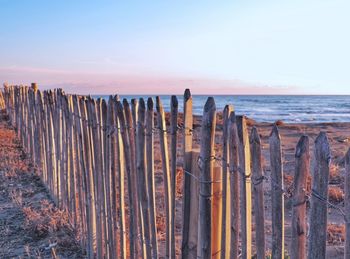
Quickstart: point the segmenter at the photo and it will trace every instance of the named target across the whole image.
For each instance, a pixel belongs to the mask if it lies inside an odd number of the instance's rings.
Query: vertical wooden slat
[[[278,129],[277,125],[274,125],[269,138],[270,150],[270,156],[271,178],[271,187],[272,229],[272,258],[284,258],[284,204],[283,181],[283,170],[281,144],[281,140]]]
[[[228,137],[229,144],[229,153],[230,175],[230,180],[231,202],[231,241],[230,258],[234,259],[238,258],[239,232],[240,207],[240,196],[239,173],[238,169],[239,161],[239,142],[237,124],[236,119],[235,112],[231,112],[229,118],[229,139]]]
[[[250,154],[249,139],[245,116],[237,116],[237,125],[239,141],[239,170],[241,178],[241,184],[240,188],[241,192],[241,225],[242,247],[242,258],[251,258],[252,251],[251,250],[251,241],[252,243],[251,234],[252,230],[251,225],[252,206],[251,195],[251,172],[250,168],[251,160]]]
[[[223,127],[222,146],[223,150],[222,159],[222,188],[223,186],[222,195],[222,223],[221,230],[222,228],[221,243],[221,258],[229,258],[230,254],[230,243],[231,231],[229,231],[231,222],[231,205],[230,186],[229,167],[228,169],[229,163],[229,143],[228,139],[229,131],[229,117],[233,109],[233,105],[226,105],[223,112]]]
[[[178,125],[177,121],[178,117],[178,102],[177,98],[174,94],[171,98],[171,102],[170,104],[171,108],[170,117],[171,117],[170,122],[171,145],[171,168],[170,166],[171,172],[170,171],[171,179],[171,220],[172,224],[171,229],[171,249],[170,253],[175,257],[175,246],[176,242],[175,235],[175,211],[176,189],[176,184],[177,162],[177,133]]]
[[[183,125],[184,129],[183,134],[183,168],[184,172],[183,195],[183,215],[182,219],[183,223],[182,230],[182,258],[185,259],[189,256],[189,246],[190,216],[190,212],[192,207],[190,202],[191,200],[191,176],[187,173],[191,173],[192,165],[192,129],[193,125],[192,106],[192,97],[189,89],[186,89],[184,93],[183,119]]]
[[[153,133],[154,123],[154,104],[152,98],[148,98],[147,102],[146,125],[146,149],[147,167],[148,189],[149,202],[150,220],[150,229],[152,244],[152,258],[156,259],[158,256],[157,230],[156,221],[156,211],[155,194],[154,171],[154,137]]]
[[[139,101],[137,119],[137,133],[136,131],[137,139],[137,163],[138,185],[140,195],[141,209],[140,213],[141,215],[142,233],[144,234],[143,251],[145,258],[151,258],[152,256],[150,239],[150,231],[149,208],[148,185],[147,171],[146,166],[146,152],[145,118],[146,106],[143,98],[140,98]]]
[[[293,193],[292,221],[292,233],[291,250],[290,248],[291,255],[291,259],[300,259],[306,258],[306,236],[307,232],[306,215],[306,198],[307,178],[309,174],[310,161],[309,148],[309,138],[306,136],[302,136],[299,141],[296,147],[295,158],[295,162],[294,187],[295,189]]]
[[[129,211],[130,215],[129,226],[129,245],[130,243],[129,251],[129,255],[131,259],[137,257],[135,249],[136,247],[135,241],[137,230],[136,225],[135,212],[135,208],[137,208],[137,203],[135,207],[136,202],[135,197],[135,191],[133,183],[132,174],[132,164],[130,146],[130,140],[129,138],[125,115],[124,113],[123,106],[119,100],[116,104],[116,109],[120,125],[119,125],[123,143],[124,148],[125,166],[127,177],[129,196],[128,194],[129,202]]]
[[[163,177],[165,197],[166,226],[166,251],[165,258],[172,258],[176,255],[171,255],[171,242],[174,242],[171,239],[171,231],[173,222],[171,220],[172,211],[171,213],[172,206],[171,203],[171,186],[169,162],[168,146],[167,139],[167,134],[165,116],[163,106],[159,96],[156,97],[157,120],[160,142],[160,148],[162,161],[163,173]]]
[[[211,211],[212,205],[211,201],[212,191],[212,179],[214,159],[214,141],[216,121],[216,108],[214,99],[209,96],[205,105],[202,120],[200,151],[200,157],[199,161],[201,170],[200,172],[199,205],[199,220],[198,241],[197,256],[204,259],[211,258],[212,254],[211,247],[211,243],[212,239],[211,234]]]
[[[307,256],[309,259],[314,258],[326,258],[327,227],[328,189],[329,171],[331,156],[329,144],[327,136],[325,132],[321,132],[315,140],[314,151],[312,179],[312,187],[311,206],[309,216],[309,223],[308,252]]]

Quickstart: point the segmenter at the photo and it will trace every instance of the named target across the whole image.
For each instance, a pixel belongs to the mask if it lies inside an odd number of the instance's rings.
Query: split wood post
[[[270,156],[271,178],[271,193],[272,215],[272,258],[275,259],[284,258],[284,201],[283,168],[282,159],[281,140],[278,128],[275,123],[272,130],[269,138],[270,150]]]
[[[214,145],[216,121],[216,105],[213,97],[209,97],[205,105],[202,120],[200,152],[199,160],[201,171],[200,170],[199,206],[199,220],[197,256],[203,259],[211,258],[212,254],[211,247],[212,238],[211,234],[212,218],[211,220],[212,200],[211,202],[212,194],[212,179],[215,153],[214,149]]]
[[[265,259],[265,239],[264,226],[265,222],[264,191],[263,185],[264,177],[262,166],[261,143],[259,134],[257,128],[253,127],[251,131],[250,139],[250,143],[252,162],[252,180],[253,186],[254,206],[255,226],[256,242],[257,259]]]
[[[345,180],[345,196],[344,200],[345,204],[344,203],[345,209],[345,216],[346,214],[345,221],[346,232],[345,243],[345,248],[344,259],[346,259],[350,258],[350,148],[349,148],[345,156],[345,167],[346,171]]]
[[[230,232],[231,224],[231,202],[229,164],[229,140],[228,142],[229,134],[229,117],[233,109],[233,105],[226,105],[223,112],[223,126],[222,147],[223,147],[222,162],[222,212],[221,241],[221,258],[226,259],[224,258],[229,258],[230,254],[230,246],[231,230]]]
[[[177,98],[174,94],[172,97],[171,95],[171,105],[170,103],[171,109],[170,129],[171,139],[171,206],[172,204],[171,213],[171,220],[172,224],[171,233],[171,251],[170,253],[175,256],[175,245],[176,241],[175,236],[175,212],[176,190],[176,179],[177,167],[176,169],[177,163],[177,135],[178,125],[177,121],[178,117],[178,102]]]
[[[142,257],[142,249],[139,255],[139,248],[140,240],[136,238],[139,236],[138,233],[140,234],[141,240],[143,240],[143,236],[140,231],[140,221],[139,223],[140,215],[140,205],[138,197],[138,185],[136,169],[136,150],[135,131],[135,127],[136,123],[135,120],[137,116],[136,112],[137,108],[137,101],[135,100],[132,101],[132,110],[130,109],[130,105],[126,99],[123,99],[123,104],[125,116],[125,120],[129,142],[128,148],[130,153],[129,161],[130,165],[130,172],[127,172],[128,178],[132,178],[131,179],[132,190],[129,189],[134,201],[133,205],[134,217],[134,225],[135,254],[136,258]],[[126,147],[126,145],[123,146]]]
[[[125,160],[124,155],[125,149],[122,138],[121,132],[124,131],[125,133],[125,125],[120,122],[119,118],[115,117],[115,124],[117,131],[116,142],[117,148],[116,152],[117,156],[117,168],[118,174],[119,196],[119,222],[120,244],[120,252],[121,250],[120,257],[123,259],[127,259],[127,253],[126,246],[127,240],[125,218],[126,218],[125,213],[125,202],[126,204],[125,195],[125,185],[124,187],[125,179]],[[115,116],[117,116],[117,102],[120,104],[118,96],[114,96],[114,112]],[[133,228],[130,223],[130,233]],[[130,247],[132,247],[132,241],[130,238]],[[131,215],[130,213],[130,222],[132,222]]]
[[[291,259],[302,259],[306,258],[306,236],[307,232],[306,215],[306,198],[307,178],[309,174],[310,161],[309,146],[309,138],[306,136],[302,136],[299,141],[296,147],[295,158],[295,164],[294,185],[292,214],[292,228],[291,255]]]
[[[156,213],[155,192],[154,169],[154,137],[153,133],[154,123],[154,105],[153,100],[150,96],[147,101],[146,126],[146,150],[147,168],[148,190],[149,201],[150,223],[150,231],[152,246],[152,259],[158,259],[157,229],[156,222]]]
[[[100,97],[97,102],[98,106],[98,118],[99,126],[98,128],[100,132],[100,146],[101,154],[100,152],[101,160],[101,170],[100,175],[99,173],[100,178],[99,182],[101,183],[100,201],[101,219],[101,225],[103,236],[103,254],[107,257],[109,249],[108,247],[109,245],[107,229],[108,220],[107,217],[107,202],[108,202],[106,190],[106,183],[107,185],[106,176],[106,148],[107,142],[106,138],[107,126],[106,122],[107,120],[107,108],[106,101]],[[109,191],[108,195],[111,193]]]
[[[312,178],[312,187],[311,206],[309,216],[309,223],[308,252],[307,256],[309,259],[314,258],[326,258],[327,229],[328,189],[329,171],[331,156],[329,144],[327,136],[325,132],[321,132],[315,140]]]
[[[230,180],[231,202],[231,233],[230,258],[234,259],[238,258],[239,240],[240,201],[240,195],[239,172],[238,170],[239,166],[239,139],[238,134],[237,123],[236,119],[235,112],[231,111],[229,118],[229,139],[228,137],[229,145],[229,153],[230,175]]]
[[[197,251],[198,235],[199,203],[199,181],[200,169],[198,163],[200,154],[199,150],[195,150],[191,151],[192,161],[191,173],[189,181],[189,201],[190,205],[189,218],[188,241],[188,245],[187,256],[184,258],[193,259],[197,259]]]
[[[87,200],[86,207],[87,228],[88,234],[88,258],[94,258],[94,254],[96,245],[95,241],[96,239],[96,216],[95,203],[93,171],[93,155],[92,153],[93,149],[91,133],[89,124],[91,124],[91,120],[89,117],[88,112],[89,100],[83,97],[79,101],[79,107],[81,115],[81,119],[80,123],[82,130],[82,134],[83,138],[82,143],[83,145],[81,149],[84,163],[81,164],[84,165],[85,171],[83,171],[83,180],[85,184],[86,202]]]
[[[169,160],[166,125],[165,116],[163,106],[159,96],[156,97],[157,121],[158,126],[160,141],[160,146],[162,161],[164,183],[165,199],[166,221],[166,253],[165,258],[173,258],[176,256],[171,254],[171,242],[176,240],[171,240],[171,231],[173,222],[171,220],[172,211],[171,198],[171,190]]]
[[[114,137],[113,112],[112,108],[113,106],[113,97],[114,96],[110,95],[108,100],[107,113],[106,123],[104,127],[105,133],[105,179],[106,213],[107,218],[106,222],[106,226],[108,237],[107,241],[108,249],[108,254],[111,259],[117,257],[116,250],[115,242],[116,236],[114,232],[113,219],[113,211],[112,207],[113,207],[112,201],[113,199],[113,195],[115,191],[113,183],[113,177],[115,174],[114,167],[112,167],[112,160],[115,158],[111,155],[113,152],[113,141]]]
[[[135,248],[137,248],[135,239],[137,235],[135,208],[137,208],[137,203],[135,207],[136,202],[135,197],[135,190],[133,184],[133,179],[131,178],[132,174],[132,170],[131,169],[132,165],[130,145],[130,141],[127,129],[126,119],[125,116],[123,106],[119,100],[116,103],[116,108],[118,119],[120,124],[119,124],[124,153],[125,161],[125,167],[127,176],[129,204],[129,211],[130,215],[129,226],[129,243],[130,245],[129,250],[129,254],[130,258],[137,258]]]
[[[141,217],[141,223],[142,233],[144,233],[143,249],[143,253],[146,259],[152,257],[150,242],[150,230],[149,209],[148,186],[148,181],[146,169],[146,156],[145,151],[146,147],[145,136],[145,115],[146,109],[144,99],[140,97],[139,101],[137,117],[137,129],[136,133],[137,139],[137,172],[139,179],[138,183],[138,187],[140,195],[141,209],[140,213]]]
[[[92,187],[94,196],[95,212],[96,218],[95,217],[96,233],[96,237],[95,235],[96,241],[97,255],[98,259],[103,257],[103,247],[102,249],[103,241],[103,233],[101,223],[101,216],[102,218],[101,208],[100,204],[101,204],[100,196],[102,183],[99,181],[101,180],[100,175],[102,172],[101,159],[100,140],[101,142],[100,134],[98,126],[97,104],[95,99],[89,98],[88,107],[88,112],[89,120],[91,123],[90,129],[91,133],[90,137],[92,141],[91,142],[91,151],[93,152],[92,156],[93,166],[93,172],[92,179],[93,183],[94,183]]]
[[[182,258],[184,259],[188,258],[189,254],[189,238],[190,224],[191,202],[191,181],[192,183],[191,175],[187,173],[192,173],[192,136],[193,119],[192,110],[192,97],[189,89],[186,89],[184,93],[183,119],[183,125],[184,129],[183,134],[183,169],[184,173],[183,190],[183,212],[182,243]]]
[[[75,95],[72,96],[73,121],[74,129],[73,128],[74,134],[74,139],[75,159],[75,167],[77,171],[75,175],[77,184],[76,187],[77,192],[76,194],[79,204],[76,205],[77,208],[79,208],[79,216],[77,219],[79,223],[80,230],[83,236],[82,243],[84,246],[88,247],[86,241],[87,233],[86,224],[88,221],[85,214],[85,210],[87,203],[87,199],[85,199],[86,192],[85,185],[83,178],[86,174],[84,160],[84,155],[82,134],[81,113],[80,113],[78,97]]]
[[[248,131],[246,123],[246,116],[237,116],[237,125],[239,141],[239,170],[241,178],[241,221],[242,251],[242,258],[251,258],[252,254],[252,236],[251,238],[252,228],[251,224],[252,220],[251,218],[252,212],[251,185],[251,170],[250,165],[251,159],[250,152]]]
[[[223,188],[222,175],[222,167],[214,167],[213,173],[212,184],[212,207],[211,214],[212,220],[211,233],[212,239],[211,248],[212,254],[211,258],[217,259],[221,258],[221,254],[222,220],[222,204],[223,206],[222,197]]]

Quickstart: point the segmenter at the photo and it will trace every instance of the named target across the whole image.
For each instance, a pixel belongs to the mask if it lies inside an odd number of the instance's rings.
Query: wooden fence
[[[321,131],[314,144],[311,192],[307,191],[307,177],[310,173],[309,137],[303,135],[296,146],[294,183],[290,197],[292,201],[292,235],[290,249],[285,248],[284,233],[284,199],[289,196],[283,184],[283,170],[281,140],[278,127],[273,126],[269,140],[271,174],[269,178],[263,173],[260,135],[254,126],[249,134],[245,116],[236,116],[232,106],[226,106],[223,112],[221,156],[216,155],[214,146],[216,129],[216,108],[214,99],[209,97],[204,107],[200,135],[200,150],[193,149],[193,131],[192,98],[189,90],[185,90],[182,124],[178,124],[178,99],[173,95],[171,99],[169,127],[166,122],[166,116],[160,98],[144,100],[121,101],[117,96],[110,96],[108,100],[65,94],[60,88],[41,92],[35,85],[30,86],[6,86],[0,93],[0,108],[6,108],[10,122],[15,128],[24,149],[32,159],[57,206],[69,213],[72,224],[79,233],[81,244],[85,247],[88,258],[157,258],[161,255],[167,258],[175,258],[176,252],[183,258],[252,258],[253,253],[259,258],[264,258],[267,253],[265,221],[264,191],[263,182],[270,183],[272,227],[271,258],[284,258],[287,249],[292,258],[325,258],[327,231],[327,208],[332,205],[343,215],[346,225],[345,258],[350,258],[350,229],[348,219],[350,212],[350,151],[346,154],[345,210],[328,202],[328,180],[330,164],[330,150],[327,135]],[[164,186],[162,192],[165,220],[165,242],[160,242],[161,236],[157,227],[157,218],[159,211],[156,205],[155,162],[155,149],[160,152]],[[182,212],[176,211],[177,157],[183,158]],[[176,214],[180,214],[182,230],[180,234],[175,231]],[[312,204],[308,213],[309,225],[307,230],[306,202]],[[179,135],[183,143],[181,154],[177,151]],[[254,248],[251,241],[254,233],[255,237]],[[251,230],[254,221],[256,231]],[[254,219],[251,213],[254,206]]]

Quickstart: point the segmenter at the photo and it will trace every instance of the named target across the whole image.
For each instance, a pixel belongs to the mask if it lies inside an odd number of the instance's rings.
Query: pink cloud
[[[42,89],[53,88],[63,88],[66,92],[86,94],[112,94],[116,93],[121,94],[182,94],[185,88],[190,88],[193,94],[299,94],[303,93],[299,88],[290,86],[286,87],[267,86],[248,83],[238,80],[227,80],[200,78],[162,76],[135,74],[122,74],[75,72],[41,68],[23,67],[0,67],[0,81],[12,84],[29,84],[36,81]]]

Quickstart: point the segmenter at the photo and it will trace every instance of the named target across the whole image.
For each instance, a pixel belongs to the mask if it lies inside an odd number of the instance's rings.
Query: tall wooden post
[[[265,230],[264,226],[265,222],[264,192],[263,183],[264,177],[262,167],[261,144],[260,137],[256,128],[257,127],[253,127],[250,137],[250,142],[252,162],[252,170],[253,186],[254,204],[255,224],[256,242],[257,259],[265,259]]]
[[[157,96],[156,99],[157,119],[159,131],[160,142],[160,146],[162,161],[164,182],[165,198],[166,220],[166,253],[165,258],[172,258],[176,256],[171,254],[171,242],[174,242],[171,239],[171,234],[172,224],[173,224],[171,215],[172,215],[171,208],[172,210],[171,199],[171,181],[169,163],[168,145],[167,140],[167,136],[165,116],[163,106],[159,96]]]
[[[231,233],[230,229],[231,225],[231,195],[230,190],[229,157],[229,117],[233,109],[233,105],[226,105],[223,112],[223,132],[222,141],[223,153],[222,158],[223,162],[222,165],[222,189],[223,187],[222,194],[222,223],[221,230],[222,228],[221,243],[221,258],[229,258],[230,254],[230,243]]]
[[[229,144],[229,154],[230,176],[231,204],[231,241],[230,258],[234,259],[238,258],[239,240],[239,236],[240,204],[240,195],[239,172],[238,170],[239,166],[239,141],[237,125],[236,117],[234,112],[232,111],[229,117],[229,139],[228,137]]]
[[[183,191],[183,211],[182,242],[182,258],[184,259],[188,258],[189,252],[189,237],[191,205],[191,176],[187,173],[191,173],[192,165],[192,129],[193,125],[192,106],[192,97],[189,89],[186,89],[184,93],[183,119],[183,124],[184,128],[183,135],[183,168],[184,172]]]
[[[239,142],[239,168],[241,179],[241,219],[242,253],[242,258],[251,258],[251,241],[252,243],[251,234],[252,230],[251,225],[252,205],[251,196],[251,174],[250,163],[251,159],[250,154],[249,139],[247,127],[246,122],[246,117],[242,116],[237,116],[237,123]]]
[[[350,258],[350,148],[349,148],[345,156],[345,168],[346,172],[345,179],[345,196],[344,201],[345,205],[346,223],[345,225],[346,227],[345,248],[344,259]]]
[[[269,138],[270,150],[271,181],[272,222],[272,258],[275,259],[284,258],[284,204],[283,181],[282,157],[281,144],[281,140],[278,129],[277,125],[274,125],[271,133]]]
[[[211,258],[212,254],[211,245],[212,240],[211,229],[212,224],[211,219],[212,201],[211,203],[212,189],[212,180],[214,161],[214,146],[216,119],[216,105],[213,97],[209,97],[205,105],[202,119],[201,140],[200,147],[201,145],[199,161],[201,170],[199,180],[200,178],[199,205],[199,219],[198,240],[197,257],[204,259]]]
[[[302,136],[299,141],[296,147],[295,158],[296,166],[295,164],[294,185],[295,189],[293,195],[292,220],[292,230],[291,255],[291,259],[300,259],[306,258],[306,235],[307,231],[306,216],[306,198],[307,178],[309,174],[310,161],[309,148],[309,138],[306,136]]]
[[[314,160],[312,178],[312,187],[311,206],[309,216],[309,226],[310,228],[308,242],[308,259],[317,258],[326,258],[327,227],[328,190],[329,170],[331,155],[328,139],[325,132],[321,132],[315,140],[314,153]]]

